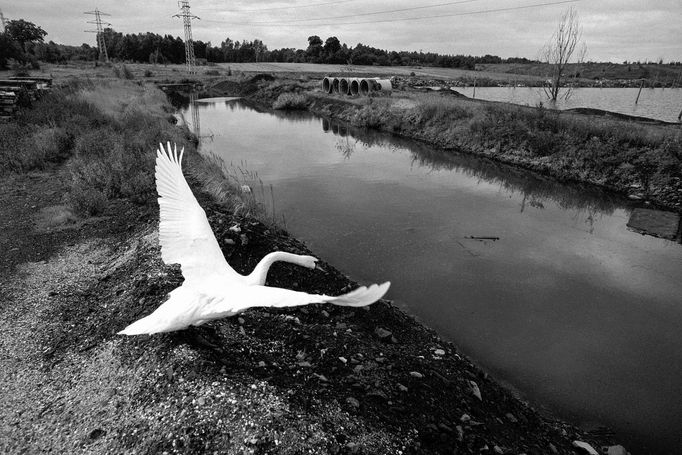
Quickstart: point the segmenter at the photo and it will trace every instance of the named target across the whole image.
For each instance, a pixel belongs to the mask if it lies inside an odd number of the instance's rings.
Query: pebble
[[[471,418],[468,414],[464,414],[460,417],[460,421],[464,423],[470,422]]]
[[[235,245],[236,243],[233,239],[227,238],[224,241],[225,244],[230,245]]]
[[[405,386],[399,383],[398,382],[398,387],[401,392],[406,392],[408,391],[408,387]]]
[[[205,398],[203,397],[199,397],[201,398],[198,398],[197,402],[200,406],[204,406],[205,404]]]
[[[590,444],[580,441],[575,440],[572,443],[574,447],[581,449],[586,453],[590,455],[599,455],[599,454]]]
[[[513,423],[517,423],[518,421],[518,419],[511,413],[504,414],[508,420]]]
[[[258,366],[259,367],[266,367],[267,365],[265,361],[259,361]]]
[[[342,363],[346,364],[347,363],[347,359],[344,357],[340,357],[338,358]]]
[[[469,381],[472,389],[473,394],[480,400],[482,401],[482,397],[481,392],[477,384],[473,381]]]
[[[358,400],[352,397],[348,397],[346,400],[346,402],[356,408],[359,408],[360,404]]]
[[[375,334],[381,339],[383,340],[387,338],[392,336],[392,332],[385,329],[381,327],[377,327],[375,330]]]
[[[464,438],[464,432],[462,427],[458,425],[455,428],[457,432],[457,437],[458,441],[462,442]]]
[[[237,225],[231,226],[228,230],[232,232],[239,233],[241,232],[241,228]]]
[[[326,310],[322,310],[322,314],[325,318],[329,318],[330,316],[330,315]]]
[[[409,373],[412,377],[420,379],[423,378],[423,374],[420,373],[416,371],[412,371]]]
[[[438,356],[444,356],[446,354],[444,350],[442,349],[436,349],[434,352],[435,355]]]
[[[242,245],[247,245],[248,243],[248,239],[246,235],[245,234],[241,234],[240,236],[240,240]]]
[[[607,455],[630,455],[627,451],[623,446],[619,445],[615,445],[613,446],[609,446],[607,450]]]
[[[240,325],[242,325],[246,322],[245,321],[242,317],[238,317],[237,320]]]
[[[549,443],[549,447],[552,453],[557,454],[559,453],[555,445],[551,443]]]
[[[504,453],[503,449],[496,445],[493,447],[493,451],[497,454],[502,454]]]

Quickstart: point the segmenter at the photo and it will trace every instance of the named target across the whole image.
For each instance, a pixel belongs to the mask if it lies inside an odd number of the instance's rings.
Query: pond
[[[590,108],[616,112],[629,115],[649,118],[671,122],[677,122],[682,109],[682,88],[643,88],[640,93],[639,88],[574,88],[567,100],[559,99],[556,104],[557,109],[584,108]],[[542,102],[544,106],[551,107],[542,88],[536,87],[475,87],[475,98],[493,101],[501,101],[524,105],[536,106]],[[456,87],[455,90],[469,97],[474,97],[474,87]],[[639,93],[639,98],[636,104],[637,98]]]
[[[576,423],[609,425],[634,453],[671,453],[682,445],[679,424],[682,420],[682,247],[679,243],[634,233],[625,226],[634,207],[628,201],[594,189],[558,183],[521,170],[463,154],[447,153],[385,134],[356,131],[309,114],[261,113],[236,100],[206,100],[185,111],[185,119],[200,130],[202,153],[219,155],[230,169],[247,169],[255,191],[277,218],[284,217],[287,229],[324,259],[360,282],[392,281],[388,297],[438,332],[496,377],[517,389],[530,401]]]

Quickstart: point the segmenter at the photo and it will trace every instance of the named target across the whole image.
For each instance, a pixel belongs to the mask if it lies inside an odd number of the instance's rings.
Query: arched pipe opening
[[[339,82],[340,82],[339,78],[334,77],[332,81],[332,93],[339,93]]]
[[[350,95],[355,96],[359,94],[360,90],[360,81],[361,80],[355,79],[351,81],[350,86]]]
[[[322,90],[326,93],[331,93],[332,87],[332,82],[330,78],[328,77],[324,77],[322,83]]]
[[[342,94],[349,94],[349,80],[345,78],[341,78],[339,82],[339,92]]]

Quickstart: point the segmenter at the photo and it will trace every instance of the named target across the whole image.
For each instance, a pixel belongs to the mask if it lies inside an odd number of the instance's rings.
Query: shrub
[[[130,69],[125,65],[122,65],[122,74],[124,79],[130,80],[134,79],[134,75]]]
[[[307,109],[308,102],[308,98],[305,94],[291,93],[281,93],[273,104],[273,109],[286,110],[298,110]]]
[[[149,78],[149,77],[153,77],[153,72],[151,70],[147,69],[144,72],[144,77]]]
[[[219,71],[215,69],[210,69],[212,70],[206,70],[204,73],[205,75],[216,76],[220,75],[220,73]]]

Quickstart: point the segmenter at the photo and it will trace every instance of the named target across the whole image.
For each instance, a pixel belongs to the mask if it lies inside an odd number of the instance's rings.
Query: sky
[[[504,58],[515,57],[537,58],[540,49],[554,33],[563,12],[572,5],[577,10],[583,29],[583,40],[587,46],[586,59],[592,61],[682,61],[682,0],[584,0],[572,1],[550,0],[426,0],[340,0],[189,0],[191,13],[199,18],[192,21],[193,38],[218,45],[228,37],[234,41],[260,39],[271,49],[286,47],[306,49],[308,36],[317,35],[324,39],[333,36],[352,47],[360,43],[387,50],[402,50],[474,55],[493,54]],[[122,0],[114,1],[92,0],[16,0],[0,4],[5,19],[25,19],[42,27],[48,34],[46,39],[63,44],[78,45],[85,43],[96,45],[95,35],[84,30],[94,30],[94,25],[88,23],[95,17],[84,13],[97,9],[109,15],[101,17],[116,31],[126,33],[152,32],[184,37],[183,20],[173,16],[181,11],[176,0]]]

